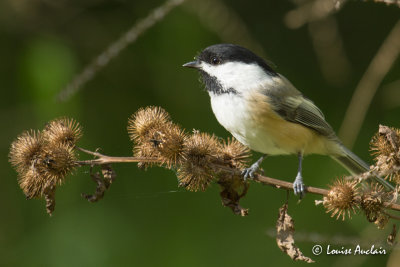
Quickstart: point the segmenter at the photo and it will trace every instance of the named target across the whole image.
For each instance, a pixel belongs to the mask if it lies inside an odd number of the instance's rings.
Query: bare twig
[[[197,15],[202,23],[212,31],[219,36],[222,41],[226,42],[237,43],[249,48],[258,54],[265,58],[265,52],[260,43],[253,38],[250,31],[240,16],[229,6],[222,1],[218,0],[203,0],[201,1],[188,1],[186,7]]]
[[[285,16],[284,21],[288,27],[294,29],[299,28],[304,25],[313,21],[319,20],[337,12],[344,5],[347,0],[316,0],[318,1],[306,2],[305,4],[301,5],[295,9],[288,12]]]
[[[285,23],[289,28],[296,29],[308,23],[309,34],[313,44],[316,55],[320,65],[322,74],[329,83],[334,85],[339,86],[345,82],[350,76],[351,67],[343,46],[343,42],[339,31],[336,19],[333,15],[342,7],[345,1],[328,0],[306,1],[296,0],[298,1],[292,1],[299,7],[287,13],[285,17]]]
[[[400,19],[395,25],[383,43],[368,67],[356,88],[353,95],[345,115],[345,117],[339,132],[339,135],[344,143],[349,147],[352,147],[359,133],[362,124],[364,120],[370,104],[380,84],[385,76],[388,72],[400,53]]]
[[[128,163],[149,162],[157,162],[161,161],[156,157],[152,158],[148,157],[147,158],[139,157],[111,157],[100,153],[95,151],[91,151],[80,147],[75,148],[87,154],[93,155],[94,156],[98,158],[96,159],[90,160],[76,161],[76,164],[81,166],[86,165],[94,166],[95,165],[107,165],[113,163]]]
[[[348,80],[350,76],[351,68],[350,63],[348,59],[343,45],[343,41],[339,30],[337,21],[335,17],[331,15],[317,21],[313,21],[308,24],[308,29],[321,70],[323,77],[330,83],[339,86]]]
[[[383,3],[387,5],[398,5],[396,6],[400,7],[400,0],[372,0],[372,1],[380,3]]]
[[[160,21],[174,8],[181,4],[186,0],[167,0],[165,3],[151,11],[149,15],[143,19],[138,21],[135,25],[128,30],[125,34],[112,44],[92,61],[92,62],[85,67],[83,71],[79,74],[58,94],[57,99],[61,101],[66,101],[74,94],[84,86],[84,84],[91,80],[97,72],[107,65],[112,59],[119,55],[121,51],[125,49],[129,45],[137,40],[140,35]]]
[[[107,165],[113,163],[142,162],[154,162],[161,163],[161,159],[154,157],[112,157],[101,154],[97,152],[93,152],[85,149],[79,148],[82,151],[89,154],[94,155],[99,158],[91,160],[79,161],[75,162],[80,165],[88,165],[92,166],[97,165]],[[256,174],[253,180],[263,184],[272,186],[276,188],[287,190],[293,190],[293,183]],[[234,176],[241,176],[241,171],[238,169],[215,163],[211,163],[211,166],[215,171],[226,172]],[[321,195],[326,196],[329,192],[329,190],[310,186],[306,186],[305,191],[308,193]],[[400,211],[400,205],[393,203],[384,203],[385,207],[395,210]]]

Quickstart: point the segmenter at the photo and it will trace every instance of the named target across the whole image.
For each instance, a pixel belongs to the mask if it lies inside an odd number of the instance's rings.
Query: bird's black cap
[[[230,44],[217,44],[208,47],[203,50],[198,56],[196,61],[203,61],[213,65],[226,63],[227,62],[241,62],[249,64],[257,64],[264,69],[264,70],[271,75],[277,75],[275,71],[261,58],[249,50],[245,48],[238,45]]]

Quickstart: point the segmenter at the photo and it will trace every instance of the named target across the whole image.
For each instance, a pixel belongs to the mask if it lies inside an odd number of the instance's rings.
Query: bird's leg
[[[254,175],[256,171],[260,168],[260,165],[267,155],[265,153],[264,155],[248,168],[244,169],[241,174],[243,175],[244,180],[245,180],[250,177],[250,178],[254,178]]]
[[[298,156],[299,162],[297,175],[293,183],[293,187],[294,193],[295,195],[299,195],[300,199],[305,195],[305,186],[303,182],[302,173],[302,167],[303,153],[299,151]]]

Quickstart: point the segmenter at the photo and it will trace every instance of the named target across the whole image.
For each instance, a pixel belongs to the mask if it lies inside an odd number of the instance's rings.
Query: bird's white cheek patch
[[[216,77],[218,81],[225,89],[232,88],[241,93],[248,91],[270,79],[263,70],[263,69],[256,64],[249,64],[238,62],[230,62],[219,65],[211,65],[207,63],[203,62],[202,67],[203,71],[207,72],[211,76]]]

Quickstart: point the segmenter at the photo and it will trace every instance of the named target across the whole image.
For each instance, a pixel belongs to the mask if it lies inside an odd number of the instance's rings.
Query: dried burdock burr
[[[372,139],[370,143],[370,147],[371,153],[375,158],[376,163],[373,169],[378,172],[382,176],[388,180],[393,181],[398,185],[400,182],[400,173],[399,169],[400,165],[400,129],[391,128],[386,126],[380,125],[379,131]]]
[[[230,167],[235,168],[241,169],[246,167],[251,156],[251,153],[249,148],[238,141],[234,138],[228,138],[228,140],[223,142],[222,148],[221,150],[222,158],[223,162],[228,163]]]
[[[81,137],[82,132],[78,123],[71,119],[65,118],[61,118],[49,122],[42,133],[33,130],[25,132],[19,136],[11,145],[9,156],[11,164],[14,166],[18,173],[18,183],[27,198],[33,198],[46,197],[49,193],[50,186],[55,187],[56,183],[61,184],[64,180],[66,175],[72,171],[76,165],[76,157],[74,152],[74,148],[77,140]]]
[[[151,107],[142,108],[132,115],[128,121],[128,128],[127,126],[129,136],[131,140],[138,143],[142,142],[146,142],[150,136],[154,131],[161,130],[168,126],[168,123],[170,123],[170,117],[168,113],[160,107],[149,106]]]
[[[184,156],[185,146],[185,142],[187,138],[187,134],[179,126],[172,123],[169,123],[167,127],[161,132],[159,132],[159,140],[154,139],[157,144],[153,143],[154,147],[156,148],[159,153],[159,157],[161,161],[161,163],[165,165],[170,168],[172,167],[176,167],[178,163],[182,162]]]
[[[371,139],[370,146],[371,151],[373,151],[373,154],[387,156],[387,157],[392,156],[398,157],[399,153],[400,145],[400,129],[398,129],[386,126],[380,125],[378,133]]]
[[[205,133],[195,133],[186,139],[184,155],[185,160],[179,168],[177,173],[180,185],[185,187],[191,191],[206,190],[209,185],[216,175],[210,164],[218,160],[221,150],[221,145],[216,137]]]
[[[165,110],[160,107],[155,107],[152,106],[140,109],[129,118],[127,130],[130,138],[135,144],[133,150],[133,154],[138,157],[160,157],[160,146],[166,137],[170,137],[170,135],[166,136],[166,133],[172,124],[169,114]],[[140,162],[137,167],[146,168],[155,163],[148,163]]]
[[[74,120],[69,118],[63,117],[49,122],[46,126],[43,132],[43,136],[48,144],[64,144],[69,146],[74,147],[79,139],[81,138],[82,134],[82,129],[78,122]]]
[[[357,186],[358,182],[354,180],[348,180],[344,178],[340,179],[337,179],[334,183],[330,188],[328,195],[323,198],[323,204],[327,212],[327,213],[331,213],[331,217],[336,216],[336,220],[342,217],[342,220],[344,220],[347,214],[350,219],[351,217],[351,213],[355,212],[359,205],[359,194]]]
[[[55,184],[62,184],[67,174],[73,171],[76,166],[76,156],[74,152],[73,148],[65,143],[60,143],[56,144],[50,144],[44,148],[42,158],[43,163],[39,167],[44,174],[51,180],[55,182]]]
[[[11,145],[9,156],[9,161],[17,171],[20,174],[22,174],[31,168],[39,158],[42,152],[44,143],[41,133],[36,131],[30,130],[32,131],[27,131],[17,137],[17,138]]]
[[[361,197],[361,207],[364,212],[366,215],[367,219],[371,222],[375,222],[378,218],[382,212],[384,207],[384,202],[389,200],[389,193],[384,190],[383,186],[382,186],[378,184],[373,184],[365,191],[364,191]]]
[[[31,167],[31,168],[24,172],[25,173],[20,173],[18,176],[18,183],[20,187],[23,191],[26,197],[29,199],[42,197],[43,191],[49,181],[48,177],[37,168],[33,167]]]

